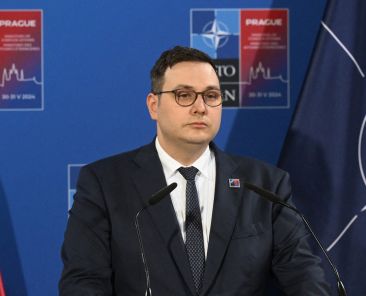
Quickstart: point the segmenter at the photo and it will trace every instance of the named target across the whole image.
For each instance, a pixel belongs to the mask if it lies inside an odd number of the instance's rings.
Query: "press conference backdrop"
[[[150,89],[149,70],[162,51],[177,44],[196,47],[207,51],[216,61],[225,92],[225,106],[221,131],[216,138],[216,143],[226,151],[255,157],[273,163],[277,161],[310,58],[325,5],[325,0],[241,1],[234,0],[138,1],[40,1],[2,0],[0,4],[0,259],[0,267],[7,295],[57,295],[57,284],[62,267],[59,254],[67,218],[67,211],[70,204],[79,165],[113,154],[128,150],[152,141],[156,127],[149,117],[145,105],[145,98]],[[270,14],[273,24],[263,31],[255,31],[258,26],[264,28],[265,23],[246,23],[247,19],[265,19]],[[267,43],[257,44],[258,33],[266,37]]]

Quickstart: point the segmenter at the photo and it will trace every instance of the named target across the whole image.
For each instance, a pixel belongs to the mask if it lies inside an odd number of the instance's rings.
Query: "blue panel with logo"
[[[9,54],[15,50],[14,32],[0,28],[0,34],[14,36],[1,43],[0,73],[8,73],[15,57],[25,76],[16,76],[19,81],[35,77],[42,82],[42,101],[33,106],[30,101],[24,110],[6,110],[0,106],[0,174],[0,269],[7,295],[49,296],[57,294],[57,286],[61,270],[60,250],[79,171],[82,164],[135,148],[152,141],[155,135],[155,126],[146,109],[146,97],[150,90],[149,72],[154,62],[164,50],[178,44],[186,46],[192,45],[205,51],[214,58],[226,99],[221,128],[215,140],[219,147],[231,153],[252,156],[272,163],[276,163],[307,67],[323,11],[325,1],[260,1],[222,1],[216,0],[188,1],[96,1],[51,1],[1,0],[1,10],[42,10],[42,58],[29,58],[24,49],[33,47],[34,39],[26,33],[19,33],[23,50],[16,54]],[[252,55],[245,55],[246,69],[238,58],[242,53],[240,46],[240,22],[242,9],[288,9],[289,49],[289,72],[274,55],[269,57],[273,76],[281,72],[289,74],[289,106],[285,108],[239,108],[238,95],[244,90],[235,82],[249,73],[251,62],[260,72],[259,61],[267,72],[269,66]],[[248,103],[268,104],[263,98]]]

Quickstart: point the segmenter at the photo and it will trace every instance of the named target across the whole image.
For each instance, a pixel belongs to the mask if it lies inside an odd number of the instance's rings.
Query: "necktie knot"
[[[192,167],[180,167],[178,170],[183,177],[187,180],[194,181],[195,179],[196,173],[197,175],[198,169],[196,167],[190,166]]]

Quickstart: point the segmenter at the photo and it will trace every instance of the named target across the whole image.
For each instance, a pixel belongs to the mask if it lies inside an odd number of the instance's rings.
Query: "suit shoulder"
[[[279,184],[284,180],[289,179],[289,174],[285,171],[273,165],[263,161],[250,157],[242,156],[227,154],[231,161],[236,164],[236,168],[235,172],[249,182],[258,182],[267,188],[271,187],[275,184]]]
[[[264,176],[268,175],[269,176],[285,176],[289,174],[281,169],[273,165],[263,161],[251,157],[233,154],[222,151],[219,147],[212,142],[211,146],[219,163],[219,165],[224,166],[228,165],[229,167],[234,168],[235,172],[242,176],[254,176],[259,175]]]
[[[115,169],[127,168],[131,167],[132,164],[133,166],[133,161],[132,161],[141,150],[142,150],[149,146],[147,145],[132,150],[123,152],[103,158],[92,162],[84,166],[85,169],[88,169],[95,172],[112,171],[117,170]]]
[[[247,168],[250,168],[256,170],[268,171],[270,172],[282,174],[287,174],[287,172],[278,167],[274,165],[258,159],[250,157],[242,156],[232,156],[236,161],[238,163],[243,166]]]

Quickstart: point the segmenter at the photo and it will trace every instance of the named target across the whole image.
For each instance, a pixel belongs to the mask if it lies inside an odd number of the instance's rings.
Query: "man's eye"
[[[177,93],[177,95],[178,97],[184,99],[193,97],[191,96],[193,95],[189,92],[181,92]]]
[[[209,92],[205,94],[206,99],[213,100],[215,100],[219,98],[220,96],[220,94],[216,92]]]

